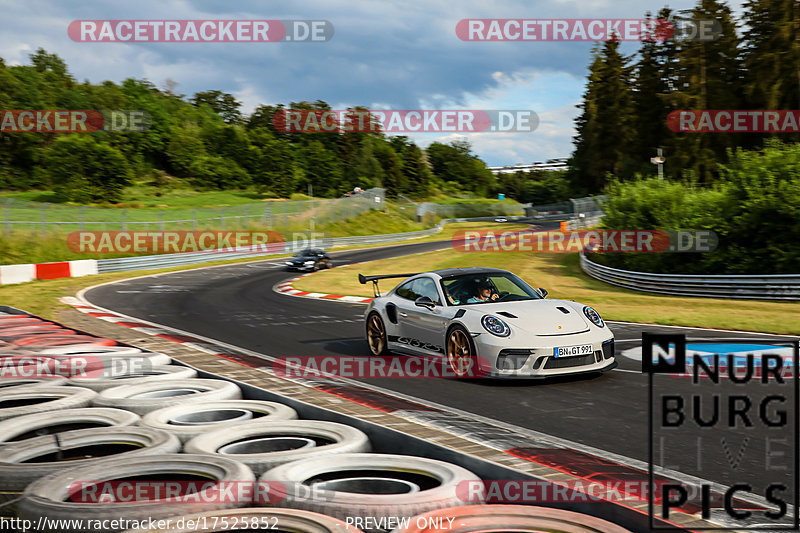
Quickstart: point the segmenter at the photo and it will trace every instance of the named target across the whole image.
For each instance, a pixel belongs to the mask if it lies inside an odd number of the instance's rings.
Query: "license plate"
[[[584,355],[593,353],[593,348],[592,344],[586,344],[582,345],[579,345],[563,347],[555,347],[555,357],[564,357]]]

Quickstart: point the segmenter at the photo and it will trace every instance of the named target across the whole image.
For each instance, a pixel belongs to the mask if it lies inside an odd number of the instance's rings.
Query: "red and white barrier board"
[[[9,265],[0,265],[0,285],[5,285],[21,283],[37,280],[56,279],[60,278],[86,276],[98,273],[97,265],[97,261],[92,259],[82,260],[35,264]]]

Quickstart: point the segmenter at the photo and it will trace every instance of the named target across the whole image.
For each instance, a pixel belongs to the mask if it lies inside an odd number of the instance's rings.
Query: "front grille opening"
[[[503,370],[518,370],[524,366],[530,355],[531,351],[527,349],[505,349],[500,351],[496,363],[496,368]]]
[[[589,355],[559,358],[553,357],[548,357],[544,365],[544,369],[552,369],[567,368],[579,366],[589,365],[594,363],[594,354],[587,354]]]
[[[604,342],[602,346],[603,355],[605,359],[609,359],[614,357],[615,353],[615,344],[613,338],[612,340]]]

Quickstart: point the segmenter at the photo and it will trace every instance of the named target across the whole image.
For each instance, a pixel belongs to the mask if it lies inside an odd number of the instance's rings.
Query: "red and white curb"
[[[374,298],[368,298],[355,296],[341,295],[303,291],[293,288],[292,283],[313,273],[308,273],[290,279],[273,286],[273,291],[286,295],[307,298],[329,300],[365,304],[371,302]]]

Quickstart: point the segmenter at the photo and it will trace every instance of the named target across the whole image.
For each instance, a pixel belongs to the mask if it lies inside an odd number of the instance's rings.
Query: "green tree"
[[[578,106],[582,111],[576,122],[575,149],[570,161],[571,178],[584,188],[593,192],[600,191],[606,185],[608,174],[619,175],[626,163],[626,155],[630,153],[631,138],[633,134],[631,121],[632,103],[631,91],[628,83],[631,76],[628,60],[619,53],[619,41],[611,39],[593,50],[593,60],[590,66],[588,80],[583,102]]]
[[[744,20],[746,24],[743,47],[745,80],[745,93],[748,109],[800,109],[800,4],[795,0],[750,0],[744,4]],[[771,138],[779,135],[782,140],[800,141],[800,135],[772,134]],[[765,136],[758,136],[761,140]]]
[[[119,201],[123,188],[130,183],[132,172],[124,156],[119,151],[104,143],[98,142],[90,135],[69,135],[57,139],[43,153],[43,168],[58,195],[65,200],[84,203],[94,201]]]
[[[421,151],[417,145],[412,143],[405,148],[402,165],[402,173],[410,194],[416,197],[424,197],[428,195],[430,191],[431,172],[423,161]]]
[[[193,105],[199,107],[203,105],[208,105],[213,111],[221,116],[226,123],[230,124],[234,124],[238,123],[243,119],[240,111],[241,103],[237,101],[233,95],[217,90],[211,90],[209,91],[202,91],[195,94],[191,101]]]
[[[730,8],[719,0],[699,0],[698,5],[690,12],[693,20],[715,20],[719,25],[719,34],[713,39],[702,39],[688,40],[682,43],[678,54],[679,60],[678,84],[677,91],[670,97],[675,109],[739,109],[743,103],[743,76],[739,46],[740,42]],[[671,151],[670,158],[682,168],[689,171],[703,182],[712,182],[718,173],[717,162],[725,159],[727,148],[746,141],[739,133],[699,133],[683,132],[677,135],[675,146]]]

